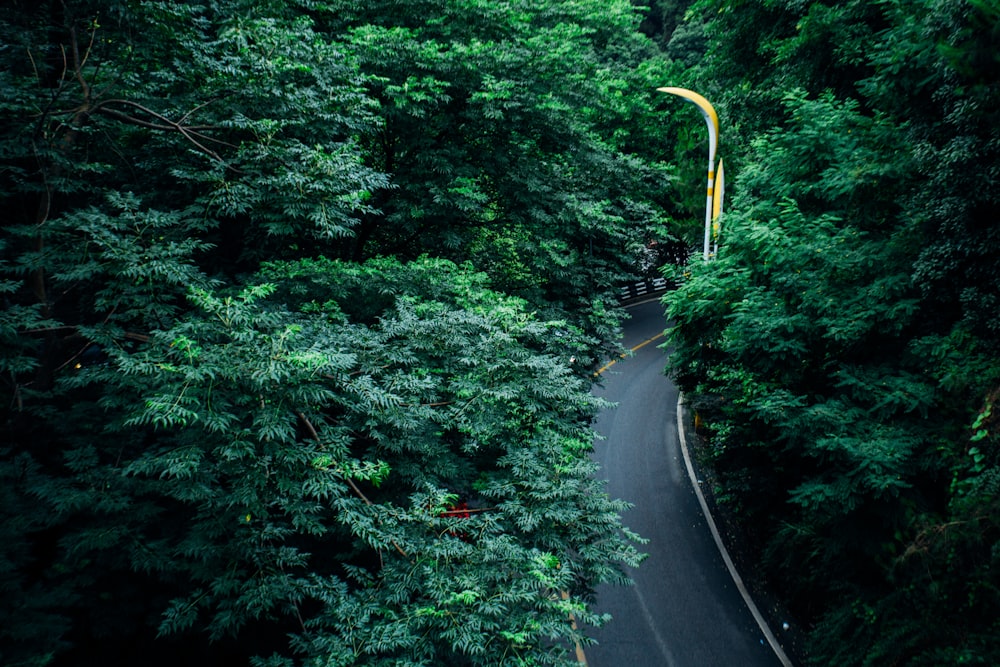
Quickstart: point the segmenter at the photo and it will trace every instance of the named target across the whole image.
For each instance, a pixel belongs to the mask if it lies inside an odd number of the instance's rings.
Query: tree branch
[[[203,134],[193,129],[171,120],[137,103],[124,100],[115,99],[103,101],[93,107],[92,112],[99,112],[127,123],[161,131],[177,131],[202,152],[208,155],[217,161],[225,164],[223,158],[215,151],[204,145],[195,138],[226,145],[231,145]],[[127,105],[134,107],[161,121],[160,123],[145,120],[107,107],[111,103]]]
[[[91,98],[91,89],[83,74],[82,70],[90,54],[96,30],[92,31],[90,44],[82,60],[81,60],[77,35],[75,27],[70,27],[69,31],[71,44],[71,51],[73,59],[73,64],[74,74],[81,86],[84,102],[89,102]]]
[[[356,495],[368,506],[373,506],[374,504],[360,489],[351,478],[345,475],[344,479]],[[321,441],[314,426],[302,411],[296,411],[296,414],[306,427],[311,437],[318,442]],[[408,554],[398,544],[394,539],[390,538],[390,542],[400,555],[408,559]]]

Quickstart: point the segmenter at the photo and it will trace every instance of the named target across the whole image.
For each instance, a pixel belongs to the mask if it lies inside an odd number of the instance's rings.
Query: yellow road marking
[[[578,663],[587,666],[588,664],[584,651],[580,643],[576,641],[575,646],[575,650]],[[571,623],[572,630],[577,630],[578,628],[575,617],[571,612],[569,616]],[[563,600],[569,600],[569,594],[566,590],[561,591],[561,596]]]
[[[652,342],[664,337],[664,333],[662,332],[630,348],[629,352],[633,353]],[[619,360],[627,357],[628,353],[620,354],[618,359],[614,359],[610,361],[594,373],[595,376],[603,374],[606,371],[612,366],[616,364]]]

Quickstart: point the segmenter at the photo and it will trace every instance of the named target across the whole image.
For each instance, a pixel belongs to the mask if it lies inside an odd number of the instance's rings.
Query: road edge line
[[[790,660],[771,630],[768,624],[752,599],[725,546],[697,479],[686,442],[683,409],[684,398],[683,393],[679,392],[677,404],[677,425],[680,447],[690,480],[713,538],[728,570],[741,596],[775,654],[784,667],[794,667],[794,663]]]

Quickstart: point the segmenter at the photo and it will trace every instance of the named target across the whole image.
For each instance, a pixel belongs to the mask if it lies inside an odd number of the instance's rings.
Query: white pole
[[[708,260],[711,255],[711,240],[712,232],[714,190],[715,180],[714,166],[719,130],[718,116],[709,101],[699,94],[686,89],[673,87],[661,87],[656,90],[679,96],[695,104],[701,112],[708,127],[709,145],[707,191],[704,243],[704,259]]]
[[[720,231],[720,227],[717,221],[723,209],[724,192],[725,188],[724,166],[724,162],[721,158],[718,164],[718,168],[715,174],[712,210],[713,257],[716,257],[718,253],[718,242]]]

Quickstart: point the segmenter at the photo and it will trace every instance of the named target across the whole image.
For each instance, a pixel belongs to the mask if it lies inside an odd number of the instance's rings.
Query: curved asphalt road
[[[604,386],[596,391],[619,406],[600,414],[595,428],[606,438],[595,444],[595,457],[603,467],[600,474],[608,480],[607,493],[635,504],[635,508],[624,515],[624,524],[651,541],[640,548],[650,555],[638,569],[628,571],[636,583],[633,587],[599,586],[596,610],[611,613],[614,619],[602,628],[589,630],[600,644],[585,648],[588,667],[777,667],[781,665],[742,599],[711,535],[690,481],[679,445],[676,419],[678,390],[664,374],[666,353],[658,347],[665,324],[662,305],[654,301],[630,308],[632,319],[625,324],[625,348],[647,343],[604,371]]]

